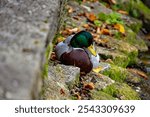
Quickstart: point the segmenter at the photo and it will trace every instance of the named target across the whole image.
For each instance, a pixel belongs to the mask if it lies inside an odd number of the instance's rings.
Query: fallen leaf
[[[123,34],[125,33],[125,30],[123,25],[121,24],[115,24],[114,27],[116,29]]]
[[[105,38],[103,39],[99,39],[99,44],[102,43],[100,44],[105,44],[109,42],[109,39]]]
[[[58,43],[64,41],[66,39],[63,37],[58,37],[57,40]]]
[[[101,30],[100,27],[97,27],[96,33],[99,34],[101,34]]]
[[[110,31],[107,29],[102,29],[101,32],[101,34],[108,35],[110,35]]]
[[[69,29],[67,30],[71,33],[76,33],[81,30],[78,28],[72,28],[74,29]]]
[[[57,59],[55,52],[52,52],[50,57],[50,61],[51,60],[53,61]]]
[[[94,13],[87,13],[85,14],[88,20],[92,22],[94,22],[95,19],[96,21],[96,17]]]
[[[116,0],[109,0],[110,3],[115,4],[117,3]]]
[[[68,35],[66,36],[73,34],[69,32],[69,29],[66,29],[60,32],[63,36],[65,36]]]
[[[81,100],[81,96],[77,93],[75,95],[77,98],[77,100]]]
[[[73,8],[70,6],[69,5],[68,13],[72,13],[73,12]]]
[[[104,68],[100,67],[102,66],[95,68],[92,69],[93,72],[98,73]]]
[[[60,94],[63,95],[65,95],[65,91],[61,88],[60,90]]]
[[[84,24],[83,27],[87,29],[91,28],[90,27],[89,24]]]
[[[91,82],[87,84],[84,84],[84,88],[91,90],[93,90],[95,87],[93,82]]]
[[[105,62],[113,64],[115,63],[111,60],[113,59],[107,59]]]
[[[80,20],[80,17],[78,16],[73,16],[74,19],[79,20]]]
[[[146,75],[147,74],[142,71],[135,69],[130,69],[132,68],[128,69],[129,71],[138,75],[142,77],[146,80],[148,79],[148,76]]]
[[[128,15],[128,12],[123,10],[118,10],[117,12],[124,15]]]

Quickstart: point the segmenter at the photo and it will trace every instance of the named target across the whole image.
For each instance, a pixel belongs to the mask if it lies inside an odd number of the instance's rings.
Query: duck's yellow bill
[[[96,52],[93,46],[94,45],[90,45],[88,48],[88,49],[91,53],[92,55],[96,56]]]

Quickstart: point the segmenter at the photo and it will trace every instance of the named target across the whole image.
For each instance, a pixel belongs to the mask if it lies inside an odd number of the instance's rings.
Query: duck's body
[[[55,49],[56,51],[56,55],[59,60],[64,64],[69,65],[73,65],[79,67],[82,73],[83,72],[87,73],[89,72],[93,69],[91,68],[96,68],[99,64],[99,59],[100,59],[98,54],[94,55],[88,50],[88,47],[94,42],[88,40],[88,44],[89,43],[88,45],[85,41],[86,38],[84,39],[84,35],[87,35],[92,36],[88,34],[90,33],[84,32],[86,31],[82,31],[74,35],[69,36],[65,41],[58,43]],[[78,36],[82,37],[82,39],[81,38],[80,41],[75,42],[76,36],[78,39],[77,35]],[[82,41],[83,38],[84,40],[85,46],[82,42]],[[83,35],[80,35],[81,34]]]

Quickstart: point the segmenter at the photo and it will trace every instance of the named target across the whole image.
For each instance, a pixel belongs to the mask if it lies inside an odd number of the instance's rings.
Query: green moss
[[[82,0],[76,0],[80,5],[82,2]]]
[[[76,96],[72,96],[71,95],[70,100],[77,100],[77,97]]]
[[[140,99],[138,94],[136,94],[138,93],[134,91],[131,87],[124,83],[115,83],[111,85],[106,87],[106,88],[102,90],[106,93],[107,93],[112,96],[115,97],[119,98],[123,100],[139,100]]]
[[[134,21],[136,22],[130,24],[129,26],[128,24],[126,25],[136,33],[138,33],[140,30],[142,26],[142,22],[138,20]],[[134,20],[135,20],[135,19],[134,18]]]
[[[132,3],[132,8],[137,10],[140,14],[144,15],[144,17],[150,19],[150,9],[145,5],[144,4],[141,0],[137,0],[133,2]],[[131,8],[131,10],[132,10],[132,9]]]
[[[136,47],[128,43],[124,43],[126,42],[122,43],[120,41],[120,45],[118,46],[118,50],[119,50],[125,54],[127,56],[128,60],[128,65],[136,63],[136,60],[138,55],[138,51]]]
[[[137,39],[137,34],[131,30],[132,29],[127,28],[126,33],[127,34],[125,38],[124,39],[124,40],[134,46],[139,50],[142,51],[146,51],[147,46],[144,41],[140,38]]]
[[[127,74],[126,69],[113,65],[111,65],[110,69],[107,70],[103,72],[103,74],[108,76],[112,79],[119,82],[123,82],[126,78]]]
[[[121,19],[121,15],[119,13],[115,12],[109,13],[111,14],[106,14],[102,12],[98,14],[98,19],[107,23],[108,24],[124,24],[123,20]]]
[[[135,17],[136,18],[140,18],[149,19],[150,21],[150,9],[140,0],[129,0],[122,2],[122,0],[117,0],[118,5],[120,5],[120,8],[129,12],[131,16]]]
[[[95,90],[91,91],[91,93],[92,99],[97,100],[114,100],[116,99],[112,96],[102,91],[98,91]]]
[[[123,55],[117,55],[119,56],[115,56],[113,59],[114,64],[116,65],[124,68],[127,67],[130,61],[130,60],[127,56]]]
[[[49,44],[46,49],[45,54],[45,62],[43,66],[42,74],[42,78],[47,78],[48,76],[48,71],[49,61],[48,63],[50,55],[52,51],[53,45],[51,44]]]

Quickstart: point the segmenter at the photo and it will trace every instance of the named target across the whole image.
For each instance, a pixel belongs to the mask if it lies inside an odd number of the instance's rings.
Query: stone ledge
[[[43,64],[45,49],[45,45],[52,41],[57,29],[59,17],[60,5],[61,0],[23,0],[14,0],[12,1],[8,0],[0,1],[0,17],[1,15],[0,22],[0,99],[38,99],[38,95],[41,88],[42,83],[41,72],[41,67]]]

